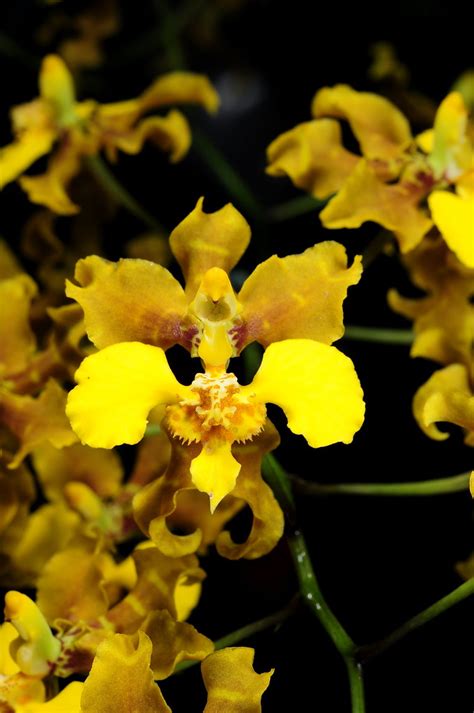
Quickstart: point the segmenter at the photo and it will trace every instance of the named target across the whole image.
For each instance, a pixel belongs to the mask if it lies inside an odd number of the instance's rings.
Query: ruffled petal
[[[241,214],[230,203],[214,213],[204,213],[203,208],[204,198],[200,198],[195,208],[172,232],[170,238],[170,247],[183,272],[186,282],[186,294],[192,299],[204,275],[209,269],[217,267],[228,273],[233,268],[247,248],[250,238],[250,227]]]
[[[304,189],[318,199],[322,200],[339,190],[354,168],[360,158],[343,148],[340,124],[332,119],[322,119],[303,123],[282,134],[270,144],[267,150],[267,160],[269,164],[266,171],[269,175],[276,176],[287,175],[297,187]]]
[[[446,422],[455,424],[466,430],[465,440],[468,445],[474,445],[474,395],[470,383],[468,370],[464,365],[453,364],[434,373],[423,386],[418,389],[413,400],[413,409],[414,415],[419,425],[428,436],[436,440],[444,440],[450,437],[448,433],[440,431],[436,425],[437,422]]]
[[[426,187],[408,182],[387,185],[378,178],[376,172],[362,159],[339,192],[328,204],[320,214],[321,221],[325,227],[333,229],[346,228],[357,228],[367,221],[373,221],[394,232],[402,252],[407,252],[415,247],[432,226],[432,222],[418,205],[426,192]]]
[[[358,282],[362,273],[361,258],[357,255],[351,267],[347,267],[347,259],[345,248],[336,242],[327,241],[309,248],[300,255],[292,255],[282,258],[273,256],[259,265],[245,282],[238,297],[242,307],[242,328],[235,328],[236,341],[240,349],[250,342],[255,340],[266,346],[272,342],[298,337],[311,339],[330,344],[344,334],[342,303],[346,296],[348,287]]]
[[[409,144],[412,138],[408,121],[404,116],[390,101],[378,95],[371,93],[354,91],[350,86],[341,84],[336,86],[323,88],[316,93],[312,105],[312,113],[316,118],[327,116],[346,119],[359,143],[364,156],[369,159],[382,159],[389,160],[398,157],[403,149]]]
[[[288,419],[288,426],[294,433],[303,435],[311,447],[320,447],[339,442],[350,443],[363,422],[365,409],[362,390],[352,361],[335,348],[311,340],[301,339],[293,339],[271,344],[264,353],[261,365],[251,385],[242,387],[242,393],[251,398],[252,394],[259,401],[274,403],[283,409]]]
[[[115,263],[96,256],[90,256],[77,263],[75,277],[80,286],[67,281],[66,286],[66,294],[80,304],[84,311],[86,328],[89,338],[99,349],[115,343],[138,341],[165,349],[182,340],[180,325],[187,311],[187,302],[181,286],[164,267],[144,260],[134,259],[123,259]]]
[[[261,697],[269,685],[274,669],[266,673],[258,674],[253,669],[254,650],[246,647],[237,647],[233,648],[226,648],[215,652],[206,658],[201,665],[202,677],[208,693],[207,702],[203,713],[261,713]]]
[[[17,178],[34,163],[37,159],[50,152],[56,138],[56,131],[49,129],[35,129],[31,128],[23,132],[16,141],[0,149],[0,189]]]
[[[158,687],[154,682],[150,664],[152,652],[152,644],[148,636],[140,630],[135,636],[116,634],[107,639],[100,644],[89,675],[84,684],[81,702],[81,713],[130,713],[135,710],[144,713],[172,713],[166,704]]]
[[[134,444],[141,440],[146,430],[147,417],[152,408],[158,404],[174,403],[188,395],[188,387],[181,386],[172,373],[162,349],[137,342],[129,342],[112,345],[85,359],[75,375],[78,385],[69,394],[66,411],[74,430],[84,444],[97,448],[110,448],[123,443]]]
[[[219,554],[229,559],[238,559],[242,558],[253,559],[260,557],[270,552],[275,546],[283,534],[284,520],[282,511],[270,487],[263,481],[261,473],[261,465],[264,455],[278,446],[280,440],[277,431],[268,420],[264,431],[247,444],[235,446],[235,457],[241,464],[241,470],[232,493],[233,498],[240,499],[250,507],[253,517],[252,528],[246,541],[239,544],[234,543],[228,531],[223,532],[217,537],[216,547]]]
[[[37,288],[33,280],[27,274],[20,274],[0,281],[0,302],[2,306],[0,317],[0,374],[3,378],[20,371],[26,367],[36,347],[36,339],[30,324],[30,315],[32,299],[37,295]]]
[[[216,113],[220,102],[217,92],[208,78],[204,75],[189,72],[175,71],[163,75],[153,82],[151,86],[143,92],[140,98],[143,107],[147,110],[165,105],[188,103],[200,105],[211,113]]]
[[[163,610],[151,613],[140,628],[149,636],[153,646],[150,665],[154,675],[155,680],[163,680],[172,674],[177,664],[184,660],[201,660],[214,651],[214,645],[212,641],[198,632],[195,627],[187,623],[174,620],[167,611]]]

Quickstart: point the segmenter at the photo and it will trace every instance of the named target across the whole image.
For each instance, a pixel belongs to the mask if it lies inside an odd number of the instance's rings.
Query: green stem
[[[359,647],[357,654],[358,660],[363,662],[373,657],[382,653],[402,639],[407,635],[429,622],[455,605],[474,594],[474,579],[470,579],[458,587],[453,591],[410,619],[386,637],[374,643]]]
[[[468,492],[470,472],[458,475],[444,478],[407,483],[348,483],[324,484],[309,482],[295,476],[291,477],[298,492],[309,495],[357,495],[382,497],[391,496],[430,496],[461,492]]]
[[[328,605],[322,593],[312,565],[310,557],[303,534],[296,526],[295,503],[291,489],[290,479],[287,473],[272,454],[266,454],[262,466],[263,472],[284,511],[288,530],[287,539],[298,579],[300,592],[306,605],[319,621],[329,636],[345,662],[350,687],[352,706],[352,713],[365,713],[364,692],[361,666],[355,657],[358,649]]]
[[[86,159],[87,164],[94,175],[116,201],[120,204],[152,230],[158,232],[167,234],[167,232],[157,219],[148,212],[127,190],[117,179],[109,169],[105,162],[98,156],[91,156]]]
[[[312,212],[321,208],[326,204],[328,199],[323,200],[319,200],[309,195],[304,195],[272,207],[267,210],[267,219],[271,222],[282,222],[307,213]]]
[[[359,341],[390,344],[405,345],[411,345],[415,336],[411,330],[401,329],[389,329],[348,325],[345,329],[344,338]]]
[[[193,138],[192,148],[199,157],[205,162],[208,167],[215,175],[231,196],[240,206],[247,215],[256,219],[261,220],[263,215],[263,210],[259,203],[254,197],[250,189],[221,152],[203,132],[198,127],[193,126],[192,132]]]
[[[292,600],[286,607],[276,612],[257,621],[240,628],[222,637],[214,642],[215,650],[223,649],[223,648],[235,645],[242,641],[270,628],[277,627],[287,619],[295,612],[299,602],[299,597],[295,596]],[[194,660],[182,661],[175,669],[176,674],[191,667],[201,662]]]
[[[352,713],[365,713],[365,696],[362,665],[353,658],[355,657],[346,657],[345,660],[350,687],[352,707]]]

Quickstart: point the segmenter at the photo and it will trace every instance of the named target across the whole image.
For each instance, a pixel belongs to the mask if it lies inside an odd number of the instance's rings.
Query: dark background
[[[460,73],[472,64],[471,39],[456,6],[402,2],[370,31],[375,15],[347,15],[341,8],[328,15],[314,3],[220,2],[227,9],[207,31],[208,40],[203,42],[200,22],[218,3],[197,2],[180,37],[187,68],[208,73],[222,94],[222,110],[211,120],[196,110],[190,116],[223,152],[263,205],[268,207],[301,194],[284,179],[265,177],[265,147],[281,132],[310,118],[310,100],[319,87],[345,81],[358,89],[384,90],[369,81],[370,49],[375,41],[390,40],[411,73],[410,87],[439,103]],[[462,582],[453,566],[472,550],[472,504],[468,493],[426,498],[298,497],[299,523],[306,535],[323,592],[350,635],[361,644],[383,636]],[[411,414],[411,397],[436,367],[425,360],[410,360],[407,347],[369,344],[344,340],[337,345],[354,360],[366,395],[367,419],[351,446],[338,445],[315,451],[284,429],[284,416],[272,411],[284,441],[277,454],[289,471],[322,482],[409,481],[453,475],[472,468],[473,456],[454,427],[449,442],[431,442],[419,431]],[[404,640],[366,666],[367,713],[420,712],[473,713],[473,604],[469,599]],[[277,669],[262,703],[265,711],[308,711],[344,713],[350,709],[344,666],[321,627],[303,608],[276,631],[265,632],[244,643],[256,647],[256,670]],[[200,606],[191,619],[204,634],[214,639],[286,605],[297,588],[287,548],[283,542],[268,556],[256,561],[227,562],[211,552],[202,562],[208,574]],[[163,26],[169,19],[163,3],[146,0],[140,3],[121,2],[122,29],[105,43],[106,61],[101,67],[80,73],[79,97],[113,101],[136,96],[156,75],[171,68],[172,58],[164,40]],[[113,172],[169,230],[191,211],[199,195],[206,195],[205,210],[215,210],[230,199],[244,212],[195,149],[176,166],[150,146],[139,157],[122,156]],[[73,16],[89,3],[64,2],[52,7],[39,2],[17,2],[0,7],[0,146],[10,141],[8,107],[35,97],[40,56],[57,48],[61,33],[46,46],[39,46],[35,30],[60,7]],[[315,212],[282,223],[265,225],[247,213],[254,239],[237,273],[241,278],[272,253],[283,255],[301,251],[322,239],[342,241],[351,256],[363,250],[379,229],[370,224],[357,231],[323,231]],[[414,295],[396,257],[381,256],[364,274],[361,284],[351,289],[345,307],[347,324],[407,327],[386,305],[386,291],[393,286]],[[201,711],[205,698],[197,666],[162,684],[163,693],[173,710]],[[0,194],[0,230],[12,244],[17,244],[26,216],[34,209],[14,183]],[[144,228],[122,209],[106,227],[106,257],[119,258],[124,243]],[[186,5],[170,3],[179,17]],[[67,240],[66,218],[58,223]],[[246,528],[245,517],[235,527]]]

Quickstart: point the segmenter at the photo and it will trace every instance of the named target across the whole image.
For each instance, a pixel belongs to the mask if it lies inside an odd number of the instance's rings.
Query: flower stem
[[[303,534],[296,525],[295,503],[291,489],[290,477],[272,454],[267,454],[263,462],[263,472],[274,492],[285,514],[287,529],[287,540],[294,564],[299,584],[299,589],[305,603],[320,622],[344,660],[348,676],[352,703],[352,713],[365,713],[364,693],[361,664],[356,659],[357,648],[327,603],[321,591],[309,554]]]
[[[358,661],[363,662],[382,653],[402,639],[408,634],[429,622],[455,605],[474,594],[474,579],[470,579],[458,587],[453,591],[407,621],[386,637],[376,642],[363,646],[359,647],[357,654]]]
[[[319,209],[327,203],[327,200],[319,200],[309,195],[304,195],[271,207],[267,211],[267,219],[271,222],[282,222],[293,218]]]
[[[192,133],[193,137],[192,142],[192,148],[199,157],[205,162],[208,167],[215,175],[221,184],[225,187],[229,194],[240,206],[247,215],[258,220],[262,220],[263,214],[263,209],[255,198],[250,189],[221,152],[209,138],[197,127],[193,124]]]
[[[391,329],[368,327],[350,325],[345,328],[344,338],[360,341],[379,343],[403,345],[411,345],[414,338],[412,330],[398,329]]]
[[[98,156],[91,156],[86,159],[87,164],[94,175],[116,201],[141,221],[149,228],[154,231],[166,234],[167,232],[157,219],[148,212],[127,190],[117,179],[109,169],[105,162]]]
[[[292,475],[293,484],[299,493],[310,495],[357,495],[382,497],[391,496],[430,496],[461,492],[468,492],[470,473],[465,473],[458,475],[444,478],[407,483],[348,483],[324,484],[309,482]]]
[[[233,646],[243,640],[250,638],[256,634],[266,630],[280,625],[294,613],[299,603],[299,596],[295,596],[287,606],[270,615],[238,629],[222,637],[214,642],[215,650],[221,649],[229,646]],[[194,660],[188,660],[180,663],[175,670],[176,674],[201,662]]]

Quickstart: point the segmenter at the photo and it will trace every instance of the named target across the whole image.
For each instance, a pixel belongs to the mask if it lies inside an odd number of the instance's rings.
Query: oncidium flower
[[[121,443],[135,444],[144,436],[149,412],[157,405],[167,405],[164,423],[171,434],[184,442],[202,444],[190,467],[194,486],[209,495],[212,512],[234,486],[241,466],[232,454],[232,444],[249,442],[265,425],[267,401],[279,405],[287,414],[289,429],[304,436],[313,448],[341,441],[348,444],[363,422],[364,408],[361,388],[351,360],[329,344],[342,333],[342,302],[348,285],[357,280],[361,270],[357,262],[347,270],[343,247],[333,243],[322,243],[298,256],[269,259],[250,276],[237,297],[224,268],[210,265],[219,259],[225,267],[232,266],[248,242],[245,220],[230,206],[212,215],[203,214],[200,201],[196,209],[173,233],[170,244],[182,264],[187,280],[188,299],[180,286],[164,268],[139,261],[122,261],[117,267],[92,257],[78,264],[78,275],[86,287],[68,286],[68,295],[76,297],[85,310],[86,327],[101,351],[85,359],[75,375],[78,385],[68,396],[67,415],[82,442],[95,447],[111,448]],[[267,346],[259,369],[251,385],[240,385],[235,375],[227,372],[228,360],[254,339]],[[180,342],[201,358],[204,368],[188,387],[178,382],[169,366],[163,349]],[[136,285],[140,272],[147,284],[138,287],[139,295],[124,296],[126,270],[131,275],[130,286]],[[143,304],[136,305],[142,291],[158,276],[163,278]],[[129,299],[134,308],[127,314],[109,299],[121,291],[121,301]],[[227,246],[225,235],[216,238],[215,229],[222,226],[229,235]],[[320,342],[312,338],[292,338],[299,330],[303,337],[320,336]],[[321,303],[328,307],[326,314],[315,311]],[[317,274],[322,275],[320,284],[314,282]],[[94,283],[94,272],[103,278]],[[118,334],[129,335],[121,342]],[[299,307],[298,315],[288,311]],[[110,314],[111,324],[103,317]],[[186,245],[185,236],[193,241]]]
[[[115,160],[118,150],[131,154],[138,153],[148,138],[162,149],[170,153],[172,162],[180,160],[189,149],[191,138],[188,122],[180,111],[172,110],[165,116],[141,117],[150,110],[172,104],[198,103],[211,112],[218,110],[219,98],[206,76],[185,72],[173,72],[160,77],[136,99],[102,105],[90,100],[80,102],[76,100],[72,77],[63,60],[58,55],[47,55],[42,62],[39,78],[39,97],[28,103],[13,108],[11,112],[15,141],[0,150],[0,188],[19,177],[20,184],[32,202],[45,205],[58,214],[73,214],[79,210],[67,193],[68,185],[81,168],[81,158],[105,151],[109,159]],[[56,143],[56,149],[50,159],[46,173],[38,176],[26,176],[22,175],[37,159],[51,152]]]
[[[413,139],[407,119],[389,100],[375,94],[355,91],[345,84],[319,89],[312,102],[313,120],[299,125],[275,139],[268,149],[269,166],[267,172],[272,175],[288,175],[295,185],[308,191],[318,199],[331,199],[319,215],[326,228],[356,228],[366,221],[374,221],[393,232],[403,253],[415,248],[435,224],[450,247],[467,266],[474,267],[474,196],[473,151],[467,124],[467,111],[460,93],[451,92],[441,104],[435,117],[434,128]],[[340,125],[335,119],[347,120],[360,147],[361,156],[344,148]],[[422,204],[428,197],[429,213]]]

